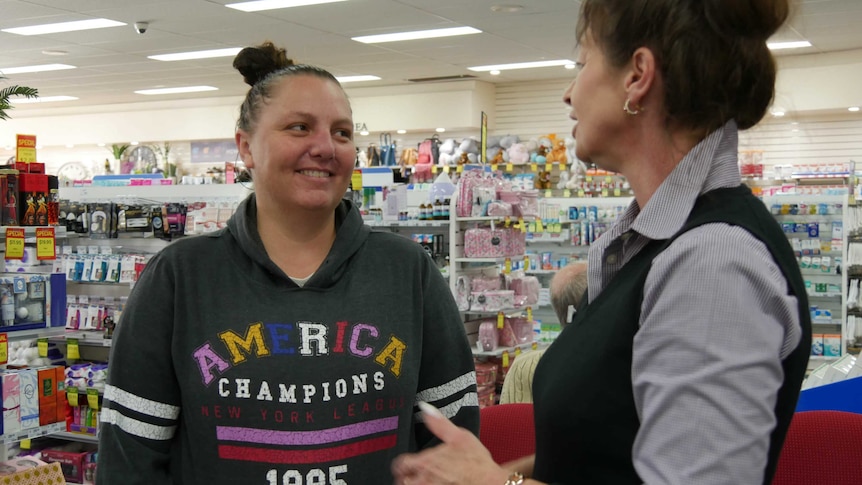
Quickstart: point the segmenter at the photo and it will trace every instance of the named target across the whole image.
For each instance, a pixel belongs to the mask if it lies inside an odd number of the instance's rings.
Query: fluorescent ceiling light
[[[3,32],[27,36],[32,35],[41,35],[55,33],[85,30],[128,25],[125,23],[102,18],[87,20],[38,25],[23,27],[6,29],[2,29]]]
[[[209,58],[225,57],[234,56],[240,52],[243,48],[227,48],[223,49],[196,51],[148,56],[149,59],[164,61],[172,61]]]
[[[540,61],[517,63],[480,66],[468,67],[469,70],[480,72],[491,71],[498,71],[518,69],[535,68],[561,66],[565,66],[574,62],[570,60],[563,59],[561,60]]]
[[[71,69],[77,68],[75,66],[64,64],[46,64],[44,65],[40,65],[4,68],[0,68],[0,73],[7,76],[13,74],[29,73],[60,70]]]
[[[856,106],[853,106],[848,108],[848,111],[853,112],[858,112],[860,111],[860,107]]]
[[[77,100],[80,98],[69,96],[44,96],[46,97],[30,98],[19,98],[17,99],[13,98],[9,100],[15,104],[23,104],[40,103],[51,102],[66,101]]]
[[[260,0],[254,1],[226,4],[226,7],[248,12],[262,11],[312,5],[340,2],[345,0]]]
[[[810,47],[813,45],[808,41],[794,41],[790,42],[773,42],[767,43],[768,49],[773,50],[792,49],[799,48]]]
[[[370,75],[359,75],[355,76],[339,76],[335,78],[341,83],[360,82],[365,81],[369,81],[380,80],[381,78],[376,76]]]
[[[218,88],[210,86],[189,86],[185,87],[164,88],[133,91],[137,94],[150,95],[172,94],[187,93],[219,90]]]
[[[424,39],[464,35],[480,33],[483,31],[470,27],[457,27],[451,28],[406,32],[355,37],[352,40],[368,44],[420,39]]]

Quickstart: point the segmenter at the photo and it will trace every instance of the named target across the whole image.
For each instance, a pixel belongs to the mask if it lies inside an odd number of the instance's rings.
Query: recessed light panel
[[[196,92],[213,91],[218,90],[218,88],[210,86],[189,86],[185,87],[164,88],[133,91],[137,94],[152,95],[174,94]]]
[[[347,0],[259,0],[254,1],[226,4],[226,7],[247,12],[252,12],[287,8],[332,3],[341,2]]]
[[[481,33],[483,31],[470,27],[457,27],[450,28],[416,31],[353,37],[352,40],[363,43],[371,44],[411,40],[437,38],[444,37],[465,35]]]
[[[32,35],[42,35],[56,33],[85,30],[128,25],[125,23],[102,18],[87,20],[37,25],[25,27],[2,29],[3,32],[27,36]]]
[[[27,66],[4,68],[0,68],[0,74],[6,76],[14,74],[30,73],[61,70],[70,69],[75,69],[76,66],[61,64],[46,64],[42,65]]]
[[[790,42],[773,42],[767,43],[768,49],[773,50],[794,49],[799,48],[811,47],[813,45],[808,41],[794,41]]]
[[[469,70],[480,72],[491,71],[499,71],[519,69],[536,68],[561,66],[565,66],[574,62],[570,60],[563,59],[561,60],[556,60],[540,61],[517,63],[480,66],[468,67]]]
[[[339,76],[335,78],[341,83],[359,82],[380,80],[381,78],[376,76],[370,75],[359,75],[355,76]]]
[[[148,56],[149,59],[164,61],[174,61],[223,57],[231,57],[236,55],[243,49],[238,47],[236,48],[230,48],[209,50],[185,52],[177,53]]]
[[[10,101],[14,104],[27,104],[40,103],[53,102],[66,101],[77,100],[80,98],[69,96],[44,96],[46,97],[30,98],[11,98]]]

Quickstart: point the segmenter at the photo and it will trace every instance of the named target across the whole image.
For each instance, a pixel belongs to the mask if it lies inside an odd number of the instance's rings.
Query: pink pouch
[[[523,217],[538,217],[539,213],[538,202],[538,190],[525,190],[518,193],[519,201],[515,208],[516,215],[519,215]]]
[[[499,290],[503,289],[503,282],[501,277],[495,277],[477,276],[472,279],[470,287],[471,292],[481,292]]]
[[[513,213],[513,208],[511,204],[503,201],[496,200],[489,203],[487,209],[487,215],[491,217],[500,217],[511,216]]]
[[[469,311],[472,282],[469,276],[460,275],[456,281],[455,290],[455,299],[459,311]]]
[[[509,318],[506,318],[502,329],[497,329],[495,324],[495,328],[498,334],[498,345],[505,347],[513,347],[519,344],[519,342]]]
[[[511,327],[514,337],[518,344],[529,343],[533,341],[534,334],[532,324],[533,323],[522,317],[513,317],[507,319]]]

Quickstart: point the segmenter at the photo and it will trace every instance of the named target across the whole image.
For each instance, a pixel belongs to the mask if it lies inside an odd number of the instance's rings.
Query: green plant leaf
[[[21,86],[14,85],[0,89],[0,120],[8,120],[10,117],[6,110],[10,110],[14,107],[11,102],[11,96],[21,96],[27,98],[38,98],[38,89]],[[0,79],[5,79],[1,75]]]

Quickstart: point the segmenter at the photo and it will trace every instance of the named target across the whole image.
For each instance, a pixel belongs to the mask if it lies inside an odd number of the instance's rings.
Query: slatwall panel
[[[835,115],[830,117],[824,116],[817,116],[798,118],[794,120],[774,119],[765,120],[755,127],[740,134],[740,150],[755,149],[764,151],[763,163],[768,166],[779,164],[826,164],[846,162],[850,160],[862,162],[862,116]]]
[[[568,116],[569,110],[562,100],[564,92],[572,79],[567,78],[558,80],[501,84],[496,84],[496,124],[488,130],[493,135],[517,135],[523,140],[554,133],[561,136],[570,134],[574,123]]]

